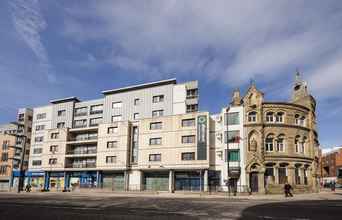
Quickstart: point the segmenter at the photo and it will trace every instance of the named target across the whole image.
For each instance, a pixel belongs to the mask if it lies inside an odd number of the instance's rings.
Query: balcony
[[[95,154],[97,153],[97,149],[96,146],[94,147],[88,147],[78,148],[71,150],[67,151],[66,155],[82,155],[91,154]]]
[[[87,112],[75,112],[74,115],[75,117],[86,116],[87,116]]]
[[[96,162],[94,163],[78,163],[66,164],[66,168],[96,168]]]
[[[92,110],[94,111],[90,111],[90,115],[98,114],[102,114],[103,112],[103,110]]]
[[[86,128],[87,126],[87,124],[81,124],[77,125],[79,124],[75,124],[74,123],[73,128]]]

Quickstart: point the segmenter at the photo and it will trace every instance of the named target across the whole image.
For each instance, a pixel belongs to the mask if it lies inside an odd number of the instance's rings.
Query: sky
[[[317,111],[320,142],[323,148],[330,148],[341,145],[342,99],[342,1],[338,0],[285,1],[261,0],[232,1],[228,0],[189,0],[185,1],[133,0],[90,1],[86,0],[2,0],[0,4],[0,115],[0,124],[15,120],[17,108],[46,105],[52,99],[74,96],[84,100],[102,97],[101,91],[136,84],[176,77],[178,82],[198,79],[200,90],[200,110],[216,113],[230,101],[232,90],[239,88],[244,95],[252,79],[256,82],[257,88],[265,93],[265,99],[271,101],[288,101],[291,96],[291,90],[297,68],[301,73],[303,78],[307,81],[310,92],[317,100]]]

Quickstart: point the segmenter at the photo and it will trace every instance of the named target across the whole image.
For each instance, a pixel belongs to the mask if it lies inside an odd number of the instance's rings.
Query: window
[[[227,157],[227,150],[225,150],[226,160],[227,163],[227,158],[228,158],[230,162],[235,162],[240,161],[240,153],[238,149],[237,150],[235,149],[231,149],[233,150],[229,150],[229,153]]]
[[[188,99],[193,98],[199,97],[198,96],[198,89],[197,88],[195,89],[189,89],[185,92],[187,93],[186,96]]]
[[[284,136],[283,135],[279,135],[279,136],[276,141],[276,150],[280,152],[285,152]]]
[[[42,152],[42,148],[37,148],[33,149],[33,154],[41,154]]]
[[[93,114],[102,114],[103,112],[103,106],[102,104],[100,105],[94,105],[90,107],[90,112],[91,116]]]
[[[161,161],[161,154],[150,154],[149,157],[149,161]]]
[[[6,165],[2,165],[1,167],[0,165],[0,174],[6,174],[7,170],[7,166]]]
[[[58,145],[51,145],[50,148],[50,152],[54,153],[57,152],[58,152]]]
[[[152,112],[152,117],[158,117],[163,116],[164,112],[163,110],[155,110],[153,111]]]
[[[49,165],[53,165],[57,164],[57,158],[50,158],[49,161]]]
[[[28,121],[32,121],[33,117],[32,119],[32,116],[28,116]]]
[[[98,126],[101,122],[102,124],[102,117],[98,117],[100,118],[94,118],[90,119],[90,122],[89,126]]]
[[[195,160],[195,153],[193,152],[186,152],[181,154],[181,159],[184,160]]]
[[[37,117],[36,115],[37,120],[44,119],[46,118],[46,113],[39,113],[41,114],[37,114]]]
[[[195,143],[195,135],[191,135],[187,136],[182,136],[182,143],[184,144]]]
[[[40,166],[42,163],[42,161],[40,160],[33,160],[32,162],[32,166]]]
[[[225,133],[225,138],[224,136],[225,140],[224,140],[226,144],[227,142],[227,135],[228,137],[228,142],[231,143],[239,143],[240,141],[240,131],[238,130],[234,130],[227,132],[226,130]]]
[[[164,95],[156,95],[158,96],[153,96],[152,101],[154,103],[163,102],[164,100]]]
[[[116,156],[106,156],[106,163],[116,163]]]
[[[305,153],[305,146],[307,139],[306,137],[303,137],[303,140],[301,144],[301,153]]]
[[[266,122],[274,122],[274,113],[273,112],[270,112],[266,113]]]
[[[296,136],[295,139],[295,149],[296,153],[299,153],[300,147],[300,143],[299,142],[300,136]]]
[[[270,135],[266,138],[265,143],[265,151],[269,152],[273,151],[273,141],[274,139],[272,135]]]
[[[228,122],[228,125],[236,125],[240,124],[239,119],[239,112],[234,112],[232,113],[228,113],[228,118],[227,116],[227,112],[225,115],[225,124],[227,125]]]
[[[75,108],[75,113],[73,114],[77,117],[78,116],[86,116],[88,113],[88,108],[86,107],[82,107],[78,108]]]
[[[23,113],[22,113],[18,115],[18,121],[24,121],[25,117]]]
[[[195,119],[193,118],[189,119],[183,119],[182,122],[182,127],[191,127],[195,126]]]
[[[74,122],[74,126],[72,127],[77,128],[82,128],[87,127],[87,120],[85,119],[81,119],[83,120],[75,120]]]
[[[139,98],[135,98],[134,101],[134,105],[136,106],[140,105],[140,99]]]
[[[58,117],[65,116],[66,114],[66,110],[59,110],[57,113]]]
[[[51,139],[58,139],[59,137],[59,133],[51,133]]]
[[[39,137],[35,137],[35,142],[43,142],[44,137],[42,136],[37,136]]]
[[[157,130],[162,129],[162,122],[152,122],[154,123],[150,123],[150,130]]]
[[[301,126],[305,126],[306,122],[305,124],[306,119],[305,121],[305,116],[302,116],[300,119],[300,124]]]
[[[276,124],[277,123],[283,123],[284,121],[284,113],[282,112],[278,112],[275,117]]]
[[[122,102],[114,102],[113,101],[112,106],[113,109],[122,108]]]
[[[44,130],[45,129],[45,125],[36,125],[35,130],[37,131]]]
[[[107,148],[116,148],[117,146],[117,141],[109,141],[111,142],[107,142]]]
[[[196,112],[198,111],[198,104],[190,104],[192,105],[187,105],[186,107],[186,111],[187,113]]]
[[[139,113],[134,113],[133,116],[134,121],[135,120],[139,119]]]
[[[65,127],[65,122],[61,122],[57,123],[57,128],[60,129]]]
[[[257,113],[253,111],[253,112],[248,113],[248,122],[256,122],[257,120]]]
[[[1,161],[8,161],[8,153],[2,153],[1,157]]]
[[[107,133],[110,134],[117,133],[118,131],[118,127],[110,127],[107,129]]]
[[[162,143],[162,138],[150,138],[149,141],[149,145],[161,145]]]
[[[122,115],[115,115],[113,116],[112,117],[112,122],[115,122],[123,120],[122,119]]]
[[[10,141],[3,141],[2,148],[2,150],[8,150],[9,142]]]

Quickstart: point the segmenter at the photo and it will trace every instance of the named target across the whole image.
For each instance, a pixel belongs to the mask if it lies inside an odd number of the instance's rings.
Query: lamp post
[[[226,130],[227,134],[226,136],[227,144],[226,148],[227,146],[227,152],[226,156],[227,162],[227,182],[226,182],[228,189],[228,195],[230,198],[230,183],[229,172],[230,168],[229,161],[230,163],[229,158],[229,123],[228,116],[230,108],[229,105],[226,110]]]
[[[23,175],[25,176],[25,171],[24,174],[23,173],[23,164],[25,159],[26,143],[26,136],[24,136],[23,139],[23,148],[22,148],[23,150],[21,156],[21,160],[19,168],[19,175],[18,184],[17,193],[21,193],[20,192],[22,188],[23,183],[22,176]]]

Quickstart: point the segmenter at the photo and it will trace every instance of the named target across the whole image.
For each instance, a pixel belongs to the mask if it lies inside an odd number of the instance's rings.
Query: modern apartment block
[[[31,128],[32,118],[32,109],[24,109],[19,109],[17,117],[17,122],[7,123],[9,124],[0,125],[0,142],[1,146],[0,153],[1,157],[0,164],[0,190],[9,190],[11,187],[16,188],[18,187],[19,181],[21,181],[20,185],[22,188],[24,178],[18,178],[24,175],[25,170],[27,170],[28,166],[28,160],[30,149]]]
[[[150,153],[145,159],[143,152],[146,140],[148,140],[148,146],[175,146],[165,140],[174,140],[166,136],[162,142],[163,137],[145,138],[146,129],[144,120],[167,120],[167,117],[175,117],[179,115],[196,113],[198,109],[198,95],[197,80],[181,84],[177,84],[175,79],[156,82],[111,90],[103,91],[104,98],[100,99],[82,102],[75,97],[54,100],[47,106],[34,108],[33,115],[32,148],[31,148],[28,177],[27,179],[34,188],[65,189],[72,187],[96,187],[114,185],[108,182],[113,181],[125,184],[116,187],[127,189],[142,189],[143,181],[145,177],[140,166],[148,161],[157,164],[161,159],[162,153]],[[175,134],[176,129],[165,122],[164,127],[166,133]],[[183,140],[189,142],[188,146],[195,144],[193,134]],[[163,162],[170,156],[164,151]],[[205,122],[209,120],[208,113]],[[165,174],[165,167],[161,173]],[[169,122],[175,122],[169,118]],[[195,156],[189,153],[189,157]],[[138,160],[144,158],[143,162]]]

